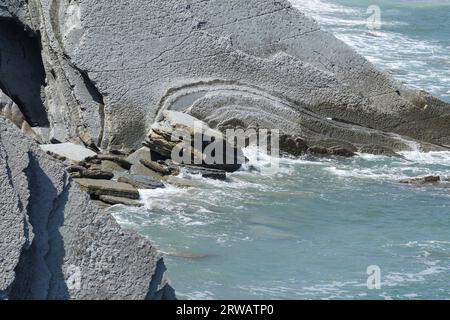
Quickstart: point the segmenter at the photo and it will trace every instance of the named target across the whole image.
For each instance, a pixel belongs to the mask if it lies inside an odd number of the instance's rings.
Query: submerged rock
[[[351,144],[333,140],[323,140],[321,141],[314,141],[308,142],[308,146],[307,153],[317,156],[336,156],[351,157],[355,156],[357,151],[356,147]]]
[[[427,184],[435,184],[441,182],[441,178],[438,176],[428,176],[424,177],[414,178],[401,180],[400,183],[407,184],[414,184],[418,185]]]
[[[187,179],[175,176],[166,176],[162,179],[167,183],[173,185],[180,188],[188,188],[199,187],[203,187],[203,183],[200,181],[189,179]]]

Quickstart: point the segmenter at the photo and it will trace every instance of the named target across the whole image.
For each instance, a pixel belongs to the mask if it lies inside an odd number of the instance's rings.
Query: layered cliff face
[[[230,127],[262,127],[278,129],[310,141],[332,141],[352,144],[360,149],[389,148],[395,151],[411,148],[405,138],[433,144],[424,146],[428,150],[450,145],[450,106],[422,92],[412,91],[394,82],[390,77],[374,68],[370,63],[332,35],[321,30],[318,25],[283,0],[220,1],[138,0],[125,1],[85,0],[79,1],[53,0],[7,1],[3,0],[2,15],[12,17],[39,35],[46,77],[43,95],[51,130],[49,137],[59,141],[81,139],[84,143],[104,147],[138,146],[153,122],[163,109],[186,110],[219,129]]]
[[[174,298],[174,294],[165,277],[165,267],[161,256],[147,240],[133,233],[121,229],[112,216],[93,205],[87,195],[69,178],[62,165],[46,154],[30,139],[24,136],[13,123],[0,117],[0,299],[167,299]]]

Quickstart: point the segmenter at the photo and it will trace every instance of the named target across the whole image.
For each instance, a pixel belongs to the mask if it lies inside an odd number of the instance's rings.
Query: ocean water
[[[426,90],[443,99],[450,102],[450,0],[336,0],[332,1],[310,0],[291,0],[292,4],[318,21],[322,27],[334,33],[337,37],[350,45],[376,65],[391,74],[400,81],[413,87]],[[368,8],[373,5],[378,5],[381,15],[381,28],[377,30],[369,30],[367,21],[374,11],[368,12]]]
[[[142,190],[141,195],[146,207],[137,209],[118,206],[109,209],[120,223],[145,235],[164,253],[170,279],[181,299],[450,299],[450,183],[431,186],[415,186],[400,184],[399,179],[431,174],[450,177],[450,152],[423,153],[412,151],[403,153],[403,159],[361,154],[351,159],[336,158],[326,159],[305,158],[299,159],[281,159],[279,170],[274,174],[244,169],[228,176],[228,181],[222,182],[191,176],[193,187],[184,189],[169,186],[160,190]],[[376,64],[410,85],[425,89],[449,101],[450,77],[450,1],[291,1],[300,9],[315,17],[319,22]],[[369,34],[365,23],[367,6],[378,2],[382,11],[382,27],[375,36]],[[270,160],[251,148],[245,151],[254,168],[263,169]],[[377,266],[380,270],[380,289],[368,289],[368,266]]]

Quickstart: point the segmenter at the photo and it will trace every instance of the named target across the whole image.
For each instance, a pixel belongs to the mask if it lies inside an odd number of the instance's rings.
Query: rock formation
[[[245,158],[241,148],[244,146],[237,146],[227,141],[228,137],[219,131],[211,129],[203,122],[189,115],[179,112],[168,110],[164,112],[160,121],[153,124],[145,141],[144,145],[148,147],[162,158],[175,160],[173,154],[178,158],[179,164],[183,163],[189,165],[197,165],[207,168],[230,172],[234,172],[240,169],[241,165],[245,163]]]
[[[61,0],[3,0],[1,17],[24,27],[42,47],[42,52],[33,52],[34,56],[42,55],[46,81],[41,86],[41,94],[50,126],[49,140],[65,141],[70,140],[104,148],[138,147],[149,128],[164,110],[188,111],[214,128],[244,127],[276,128],[323,149],[322,142],[337,149],[350,143],[354,148],[389,153],[419,145],[425,150],[438,150],[450,147],[450,106],[424,92],[415,91],[397,83],[328,32],[322,31],[318,25],[284,0],[228,0],[195,1],[191,0],[120,1],[94,0],[75,1]],[[34,123],[42,125],[45,119],[38,114],[24,113]],[[3,86],[13,87],[12,80],[1,78]],[[40,73],[35,66],[34,75]]]
[[[174,294],[164,275],[165,269],[161,256],[147,240],[131,232],[122,230],[111,215],[95,206],[77,184],[72,181],[60,163],[42,151],[32,140],[27,138],[9,121],[0,117],[0,299],[150,299],[173,298]]]
[[[114,219],[97,207],[117,204],[138,205],[138,187],[163,187],[162,181],[186,187],[195,183],[174,176],[183,170],[215,179],[226,179],[225,172],[173,164],[167,159],[159,159],[147,148],[139,149],[143,141],[167,158],[159,139],[157,126],[165,121],[166,111],[182,112],[201,120],[212,129],[279,129],[281,134],[280,148],[293,156],[302,154],[351,156],[358,152],[394,155],[401,150],[450,150],[450,105],[422,92],[410,89],[398,83],[292,6],[285,0],[127,0],[0,0],[0,114],[0,206],[0,298],[112,298],[166,298],[173,296],[164,279],[164,265],[155,249],[140,237],[120,230]],[[74,268],[82,273],[81,289],[74,290],[67,273]],[[47,144],[42,151],[34,142]],[[84,146],[79,154],[75,145]],[[221,167],[229,172],[238,169]]]

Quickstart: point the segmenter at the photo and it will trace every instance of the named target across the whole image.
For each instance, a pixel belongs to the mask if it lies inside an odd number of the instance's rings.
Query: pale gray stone
[[[398,151],[411,149],[412,145],[427,143],[426,150],[441,150],[450,146],[450,106],[426,93],[413,90],[395,81],[331,34],[320,29],[319,25],[285,0],[216,0],[206,1],[184,0],[130,0],[124,5],[123,1],[95,0],[73,1],[29,0],[27,6],[25,1],[6,1],[2,10],[41,35],[42,54],[47,80],[44,95],[52,136],[61,139],[92,141],[104,148],[139,147],[146,133],[164,110],[187,111],[212,127],[223,131],[227,128],[274,128],[307,141],[312,140],[334,139],[360,147],[366,145]]]
[[[86,158],[96,156],[96,153],[91,150],[79,145],[71,143],[63,143],[59,144],[49,144],[40,146],[42,150],[46,152],[48,151],[62,157],[75,161],[79,162],[85,160]]]
[[[146,239],[132,232],[122,230],[112,216],[91,202],[88,194],[82,192],[79,186],[71,180],[61,164],[45,153],[31,140],[26,137],[10,121],[0,118],[0,219],[0,298],[5,299],[123,299],[174,298],[174,293],[168,284],[161,255]],[[79,274],[80,282],[76,281]]]

